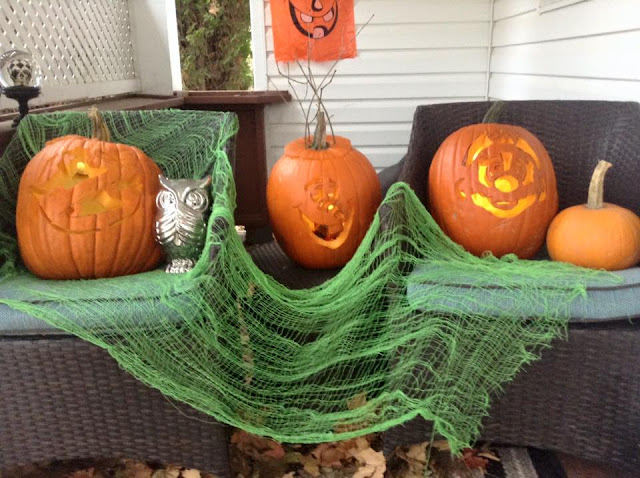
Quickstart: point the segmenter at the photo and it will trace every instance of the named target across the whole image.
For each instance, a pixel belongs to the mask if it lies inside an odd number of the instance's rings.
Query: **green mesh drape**
[[[233,230],[235,196],[232,174],[222,145],[236,132],[235,116],[221,113],[161,111],[104,114],[115,141],[138,145],[171,177],[198,177],[212,172],[214,201],[206,248],[195,270],[183,276],[171,276],[159,271],[134,276],[92,281],[41,281],[27,274],[15,261],[16,247],[12,234],[17,184],[21,170],[47,139],[69,133],[89,134],[89,123],[85,114],[74,113],[28,116],[0,162],[3,269],[0,302],[41,319],[107,349],[123,368],[145,383],[224,422],[280,441],[308,443],[342,439],[386,429],[419,415],[434,422],[435,431],[447,439],[455,451],[474,441],[492,396],[567,327],[570,302],[584,292],[586,279],[610,281],[609,277],[556,263],[473,257],[444,236],[413,192],[403,183],[392,186],[356,255],[335,278],[311,290],[289,290],[257,269]],[[478,297],[505,304],[492,316],[482,315]],[[450,285],[463,283],[482,292],[452,296]],[[19,291],[10,297],[1,295],[4,287]],[[417,284],[422,285],[419,293],[407,294]]]

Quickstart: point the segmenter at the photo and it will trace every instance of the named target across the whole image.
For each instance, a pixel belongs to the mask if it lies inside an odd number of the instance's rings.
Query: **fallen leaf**
[[[355,457],[362,465],[353,476],[353,478],[383,478],[386,470],[386,460],[382,452],[377,452],[370,447],[359,451],[355,455]]]
[[[270,459],[279,460],[285,457],[286,453],[282,445],[270,439],[250,434],[242,430],[237,430],[232,434],[231,443],[235,445],[240,451],[258,460]]]
[[[359,450],[365,450],[370,449],[370,443],[368,438],[366,437],[357,437],[355,440],[356,449]]]
[[[410,459],[426,465],[427,457],[427,448],[429,444],[427,441],[422,443],[416,444],[409,447],[409,449],[406,453],[406,457]]]
[[[499,457],[495,454],[489,451],[478,452],[478,456],[486,458],[493,461],[499,462],[501,461]]]
[[[451,449],[447,440],[437,440],[433,442],[432,446],[436,449],[440,451],[450,451]]]
[[[184,469],[186,470],[182,470],[180,476],[179,474],[179,478],[202,478],[201,475],[200,471],[195,469]]]
[[[347,408],[350,410],[354,410],[363,406],[367,404],[366,396],[366,392],[361,392],[363,393],[358,394],[352,398],[347,402]]]
[[[462,456],[460,458],[461,462],[469,469],[476,469],[486,470],[489,460],[483,457],[479,457],[476,450],[470,449],[468,448],[463,450]]]
[[[319,466],[317,461],[314,457],[307,455],[301,455],[300,461],[303,466],[304,470],[312,476],[315,477],[319,477],[321,474]]]
[[[152,478],[153,470],[145,463],[140,462],[133,460],[126,459],[121,461],[123,469],[116,472],[115,478]]]
[[[334,443],[322,443],[315,448],[311,453],[318,461],[320,466],[338,468],[342,466],[342,460],[346,460],[348,457],[347,451],[338,446]]]
[[[95,469],[93,468],[88,468],[90,469],[76,471],[69,474],[68,474],[66,478],[94,478],[95,476]]]
[[[152,478],[180,478],[180,474],[181,468],[175,465],[169,465],[164,469],[158,470],[153,473]]]

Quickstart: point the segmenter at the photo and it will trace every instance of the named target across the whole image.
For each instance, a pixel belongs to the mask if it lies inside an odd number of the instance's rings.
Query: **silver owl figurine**
[[[183,273],[193,269],[203,249],[206,236],[206,229],[207,219],[210,202],[209,186],[211,182],[211,177],[197,180],[185,179],[169,179],[159,174],[161,188],[156,198],[157,210],[155,233],[157,241],[163,246],[167,256],[168,264],[165,270],[168,273]]]

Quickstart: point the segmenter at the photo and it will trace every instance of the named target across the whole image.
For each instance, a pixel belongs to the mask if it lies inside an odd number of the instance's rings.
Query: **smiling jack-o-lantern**
[[[277,62],[286,62],[309,58],[314,61],[327,61],[342,58],[353,58],[356,54],[356,38],[353,0],[274,0],[270,2],[272,17],[274,50]]]
[[[380,184],[374,169],[364,155],[352,147],[347,138],[328,136],[323,149],[316,150],[308,147],[304,137],[287,144],[284,154],[273,167],[267,187],[267,203],[272,227],[279,244],[289,257],[304,267],[322,269],[342,266],[351,258],[365,235],[381,200]]]
[[[154,239],[155,197],[159,189],[158,175],[160,171],[156,164],[137,148],[109,142],[109,134],[97,111],[91,113],[94,124],[94,138],[71,135],[52,140],[29,162],[21,178],[18,195],[16,222],[19,247],[24,263],[34,274],[46,279],[85,279],[133,274],[149,270],[156,266],[162,257],[162,250]]]
[[[429,196],[431,211],[438,224],[451,238],[476,255],[480,255],[487,251],[499,257],[512,252],[521,258],[529,258],[535,255],[542,245],[550,222],[557,211],[558,203],[555,175],[551,161],[543,145],[533,134],[521,127],[497,124],[477,124],[462,128],[449,136],[442,144],[435,155],[429,171]]]
[[[317,39],[326,37],[333,31],[337,23],[339,13],[337,0],[289,0],[290,15],[293,23],[300,33],[308,37]]]

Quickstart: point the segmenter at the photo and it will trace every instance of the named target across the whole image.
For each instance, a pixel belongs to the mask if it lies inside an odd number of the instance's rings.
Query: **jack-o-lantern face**
[[[324,150],[313,150],[306,147],[305,139],[301,138],[290,143],[285,148],[285,152],[272,169],[267,188],[267,204],[270,218],[276,239],[287,255],[302,266],[310,268],[332,268],[344,265],[353,255],[366,233],[381,199],[380,185],[374,169],[365,157],[351,146],[350,140],[340,137],[330,137],[326,139],[330,146]]]
[[[321,62],[355,57],[357,52],[356,43],[356,33],[354,9],[352,1],[337,0],[271,0],[270,5],[272,20],[273,48],[277,62],[287,62],[306,59]]]
[[[538,139],[525,129],[515,126],[492,124],[480,124],[462,128],[448,137],[441,145],[432,162],[429,175],[429,195],[431,211],[438,223],[450,237],[471,252],[478,255],[488,251],[498,256],[513,252],[521,258],[533,257],[542,244],[549,224],[557,210],[557,196],[555,175],[548,154]]]
[[[289,0],[289,8],[292,21],[298,31],[307,37],[317,39],[324,38],[330,34],[334,29],[338,20],[338,4],[337,0]]]
[[[329,178],[318,178],[309,182],[305,187],[309,199],[297,207],[300,213],[301,218],[308,228],[312,235],[311,239],[322,246],[332,249],[337,249],[345,242],[351,231],[353,215],[350,205],[341,200],[339,187],[335,181]]]
[[[535,203],[546,200],[546,182],[541,170],[540,158],[524,138],[516,138],[504,131],[499,134],[479,136],[469,148],[464,164],[472,170],[471,175],[475,180],[465,181],[464,177],[457,180],[455,186],[460,200],[470,200],[477,206],[500,218],[512,218],[522,213]]]
[[[72,234],[88,234],[112,227],[135,214],[141,206],[143,189],[142,178],[134,171],[126,171],[127,178],[122,176],[119,163],[115,160],[107,161],[100,167],[91,166],[85,149],[79,149],[65,153],[63,159],[57,166],[57,171],[44,182],[32,186],[31,191],[40,208],[40,212],[53,228]],[[71,197],[65,209],[53,211],[46,207],[48,202],[62,201],[66,202],[71,191]],[[106,219],[99,224],[90,217],[104,213]],[[86,217],[90,220],[80,220]]]
[[[43,278],[66,279],[109,277],[138,273],[152,268],[162,259],[162,250],[154,239],[155,197],[159,188],[158,177],[160,170],[143,152],[130,146],[77,136],[66,136],[49,142],[27,165],[20,181],[16,218],[18,240],[23,261],[33,273]]]

